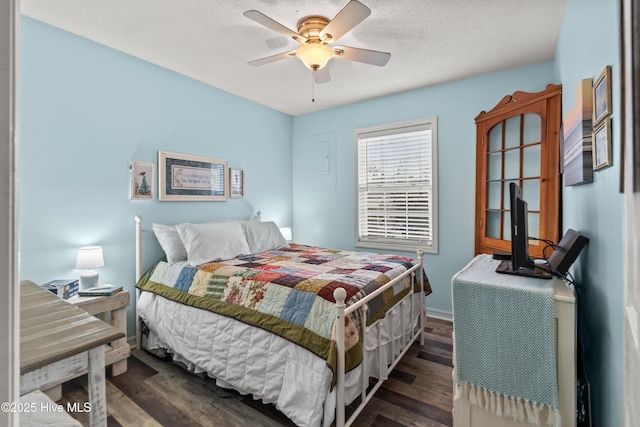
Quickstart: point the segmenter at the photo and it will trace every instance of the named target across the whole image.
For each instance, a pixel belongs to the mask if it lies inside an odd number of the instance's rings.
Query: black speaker
[[[556,273],[563,277],[566,275],[570,267],[575,261],[583,248],[589,242],[588,238],[569,228],[548,260],[551,267],[552,272]]]

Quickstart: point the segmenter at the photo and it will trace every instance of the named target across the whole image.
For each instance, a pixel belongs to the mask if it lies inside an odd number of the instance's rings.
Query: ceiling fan
[[[299,42],[301,46],[294,50],[255,60],[249,62],[250,65],[257,66],[296,56],[309,68],[313,71],[315,83],[324,83],[330,81],[330,76],[327,64],[332,58],[336,58],[383,66],[390,60],[390,53],[332,44],[370,15],[371,11],[368,7],[355,0],[351,0],[332,20],[319,16],[308,16],[300,19],[297,25],[298,32],[293,31],[258,11],[252,10],[244,12],[245,16],[270,29],[280,34],[290,37]]]

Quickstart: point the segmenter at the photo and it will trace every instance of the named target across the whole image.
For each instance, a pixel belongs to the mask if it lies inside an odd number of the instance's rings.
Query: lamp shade
[[[323,68],[333,56],[333,51],[330,47],[323,43],[309,43],[300,46],[296,51],[296,56],[303,62],[305,66],[315,71],[315,70]]]
[[[83,270],[88,270],[104,266],[103,252],[101,246],[87,246],[85,247],[81,247],[78,251],[75,268]]]

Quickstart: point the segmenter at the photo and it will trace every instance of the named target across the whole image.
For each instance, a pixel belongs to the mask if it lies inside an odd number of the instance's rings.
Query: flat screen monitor
[[[511,260],[502,261],[496,270],[497,272],[501,273],[548,279],[552,278],[552,274],[548,271],[535,265],[534,261],[530,258],[528,248],[528,209],[527,202],[523,199],[521,189],[516,183],[510,182],[510,204],[511,238]]]

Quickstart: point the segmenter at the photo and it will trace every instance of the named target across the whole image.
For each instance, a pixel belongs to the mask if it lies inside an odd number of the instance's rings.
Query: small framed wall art
[[[594,128],[593,138],[594,142],[593,153],[593,170],[599,170],[611,166],[611,119],[608,117]]]
[[[593,90],[592,79],[582,79],[579,83],[576,91],[574,104],[565,114],[563,119],[561,145],[563,178],[565,187],[593,182],[593,175],[592,144],[593,130],[592,123],[593,111]]]
[[[244,197],[244,172],[242,169],[234,168],[230,168],[230,187],[231,185],[230,196],[232,198],[240,198]]]
[[[159,183],[159,201],[223,201],[228,199],[227,165],[226,161],[220,159],[158,151]]]
[[[153,200],[155,191],[154,188],[154,171],[155,165],[152,163],[133,161],[130,162],[130,200]]]
[[[611,67],[607,65],[596,80],[593,86],[593,100],[594,104],[593,113],[593,124],[596,125],[600,123],[600,121],[609,116],[611,112]]]

